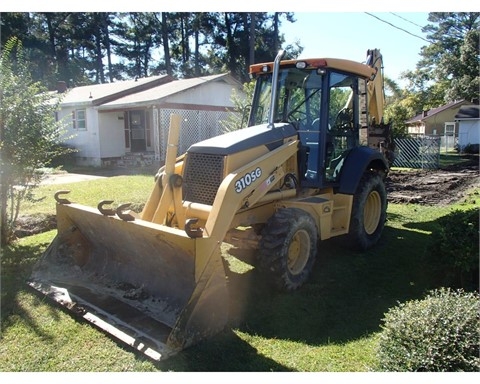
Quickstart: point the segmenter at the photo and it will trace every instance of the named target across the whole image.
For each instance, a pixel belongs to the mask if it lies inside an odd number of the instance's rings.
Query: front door
[[[130,141],[131,139],[131,152],[142,152],[146,150],[145,119],[145,111],[141,110],[136,111],[129,111]]]

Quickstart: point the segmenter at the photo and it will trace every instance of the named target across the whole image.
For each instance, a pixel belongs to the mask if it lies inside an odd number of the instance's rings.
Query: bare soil
[[[457,164],[437,169],[396,170],[392,170],[389,174],[386,185],[387,189],[388,201],[394,203],[412,203],[424,205],[447,205],[461,200],[466,197],[468,190],[476,186],[480,186],[479,173],[479,164],[478,157],[473,156],[467,161]]]
[[[461,200],[466,197],[468,190],[476,186],[480,187],[479,170],[479,161],[478,156],[474,156],[469,161],[437,169],[398,170],[394,168],[388,175],[386,184],[388,201],[394,203],[411,203],[425,205],[447,205]],[[22,216],[18,219],[15,234],[18,238],[32,235],[56,228],[56,220],[54,215],[32,215],[30,216]]]

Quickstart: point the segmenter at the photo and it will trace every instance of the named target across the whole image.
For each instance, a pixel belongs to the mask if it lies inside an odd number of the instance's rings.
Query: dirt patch
[[[410,171],[393,169],[388,176],[386,185],[388,194],[388,201],[395,203],[412,203],[426,205],[447,205],[458,201],[465,197],[468,190],[476,186],[480,186],[479,177],[479,165],[478,158],[472,158],[472,160],[439,169],[419,169]]]
[[[39,214],[37,215],[27,215],[21,216],[17,219],[14,231],[14,236],[17,238],[21,238],[44,232],[49,230],[56,229],[56,216],[52,214]]]

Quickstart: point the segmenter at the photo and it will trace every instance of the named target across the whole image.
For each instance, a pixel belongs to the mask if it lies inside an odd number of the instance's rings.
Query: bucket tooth
[[[116,211],[112,209],[106,208],[105,209],[104,205],[109,205],[113,203],[113,200],[102,200],[97,206],[97,208],[100,212],[101,213],[106,216],[114,216],[116,213]]]
[[[123,212],[125,211],[129,208],[131,204],[130,203],[126,203],[118,206],[116,210],[116,213],[118,217],[125,221],[134,221],[135,219],[135,217],[129,213]]]
[[[60,197],[62,195],[71,193],[70,192],[70,190],[58,190],[54,195],[55,200],[60,204],[71,204],[71,200],[70,202],[68,199]]]

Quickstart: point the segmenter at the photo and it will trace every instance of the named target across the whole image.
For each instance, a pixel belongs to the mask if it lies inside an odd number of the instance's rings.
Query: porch
[[[141,152],[131,152],[119,157],[101,158],[101,167],[105,167],[114,168],[118,167],[123,168],[139,168],[156,166],[160,167],[160,161],[155,159],[155,151],[145,151]]]

